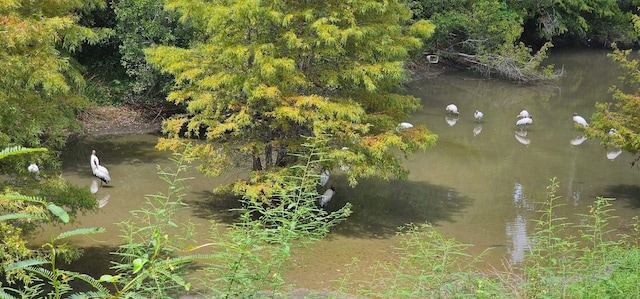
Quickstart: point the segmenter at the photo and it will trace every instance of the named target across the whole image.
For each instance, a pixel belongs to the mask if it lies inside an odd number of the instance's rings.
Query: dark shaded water
[[[408,222],[420,223],[428,221],[447,237],[475,245],[472,250],[475,254],[492,247],[492,254],[486,258],[490,266],[522,262],[526,251],[531,245],[529,237],[539,204],[546,196],[546,187],[554,176],[560,183],[558,194],[565,205],[557,213],[576,223],[581,221],[578,213],[586,213],[596,196],[614,196],[618,198],[614,205],[618,217],[611,225],[612,229],[624,228],[638,212],[640,201],[639,171],[628,163],[634,158],[624,152],[612,160],[597,140],[586,140],[579,144],[581,133],[574,126],[571,116],[574,111],[588,119],[594,111],[594,102],[610,100],[609,87],[615,84],[619,71],[604,51],[554,52],[550,61],[563,66],[567,75],[555,87],[525,86],[458,73],[413,82],[408,87],[408,92],[422,99],[424,108],[408,120],[415,125],[424,125],[439,136],[437,146],[408,158],[405,164],[411,173],[407,181],[362,180],[356,188],[350,188],[337,170],[329,181],[338,189],[328,208],[334,210],[348,201],[353,204],[354,215],[326,239],[307,249],[298,250],[294,256],[294,266],[284,275],[288,282],[319,290],[332,288],[333,281],[352,271],[356,280],[365,277],[375,261],[391,261],[397,258],[393,248],[397,245],[396,228]],[[86,262],[77,266],[81,269],[107,272],[106,253],[118,246],[120,233],[115,223],[128,219],[130,210],[140,208],[146,194],[167,188],[156,175],[156,165],[170,166],[169,154],[155,151],[156,135],[128,135],[95,139],[69,145],[64,157],[64,177],[77,184],[89,187],[93,179],[89,165],[90,150],[95,147],[103,165],[108,166],[113,182],[97,192],[97,200],[109,194],[109,202],[96,213],[82,216],[74,226],[104,226],[109,232],[95,237],[100,243],[87,239],[76,240],[80,245],[88,246]],[[208,232],[210,219],[228,222],[231,218],[228,209],[235,203],[227,199],[216,198],[211,192],[214,187],[247,176],[243,170],[232,171],[219,178],[205,178],[194,170],[187,201],[192,208],[179,214],[180,220],[196,222],[204,241]],[[534,115],[534,124],[524,133],[515,127],[516,115],[524,108]],[[460,115],[457,119],[447,118],[444,107],[453,102],[459,107]],[[473,112],[477,109],[485,113],[481,125],[474,120]],[[354,257],[361,262],[352,266]]]

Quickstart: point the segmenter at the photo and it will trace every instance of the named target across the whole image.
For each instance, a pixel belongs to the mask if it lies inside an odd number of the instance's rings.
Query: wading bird
[[[576,113],[573,113],[573,121],[585,127],[589,126],[587,122],[584,118],[580,116]]]
[[[474,119],[475,117],[476,121],[481,122],[484,115],[481,111],[477,110],[475,110],[474,115]]]
[[[31,163],[27,168],[29,172],[34,173],[36,181],[40,179],[39,174],[39,168],[37,164],[33,163]]]
[[[450,104],[446,106],[446,111],[451,114],[458,116],[459,115],[458,108],[457,106],[453,104]]]
[[[530,117],[530,115],[528,111],[526,110],[522,110],[517,116],[518,119],[526,118]]]
[[[325,207],[327,204],[332,198],[335,193],[335,189],[332,185],[329,189],[327,189],[321,197],[320,199],[320,203],[319,203],[321,207]]]
[[[409,129],[414,127],[411,123],[405,122],[400,122],[396,128],[396,131],[399,132],[404,129]]]
[[[95,153],[97,152],[93,149],[92,151],[90,161],[92,170],[94,176],[98,177],[101,181],[105,183],[109,183],[110,181],[110,177],[107,168],[99,164],[99,160]]]
[[[522,131],[522,129],[526,129],[527,125],[531,125],[533,123],[533,119],[531,115],[527,116],[529,117],[525,117],[520,119],[516,122],[516,126],[520,127]]]

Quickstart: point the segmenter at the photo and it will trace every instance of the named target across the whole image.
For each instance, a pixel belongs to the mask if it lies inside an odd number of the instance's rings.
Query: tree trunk
[[[265,146],[265,168],[267,169],[272,165],[273,161],[272,154],[273,150],[273,146],[270,144],[269,144]]]
[[[263,170],[263,168],[261,162],[260,156],[258,154],[254,153],[253,157],[253,161],[252,170],[254,171],[258,171]]]
[[[287,164],[287,157],[288,157],[286,148],[285,146],[281,146],[278,148],[276,160],[276,165],[280,167],[285,167]]]

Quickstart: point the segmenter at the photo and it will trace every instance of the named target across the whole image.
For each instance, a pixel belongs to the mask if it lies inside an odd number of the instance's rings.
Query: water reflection
[[[520,143],[524,145],[529,145],[531,142],[531,140],[527,137],[528,133],[528,131],[526,130],[519,130],[515,131],[515,139]]]
[[[616,83],[618,67],[606,57],[606,50],[553,56],[552,62],[565,67],[567,74],[556,86],[515,86],[506,82],[475,77],[465,73],[457,73],[412,83],[409,87],[410,92],[423,100],[423,111],[419,111],[410,121],[424,125],[439,136],[437,146],[413,157],[405,164],[411,171],[410,180],[449,188],[472,199],[472,204],[450,222],[444,223],[438,228],[465,242],[481,245],[506,244],[504,253],[514,262],[523,260],[523,249],[531,245],[527,239],[532,227],[526,224],[534,214],[535,205],[524,200],[535,202],[545,200],[550,178],[556,177],[561,187],[557,195],[569,204],[560,207],[558,213],[566,216],[588,212],[588,206],[611,184],[624,184],[637,185],[638,172],[628,168],[630,155],[612,149],[607,156],[599,142],[588,142],[570,117],[576,110],[587,116],[595,110],[595,103],[611,97],[607,90]],[[472,111],[481,106],[483,112],[492,116],[491,122],[483,123],[481,129],[476,122],[461,120],[453,127],[440,119],[441,109],[453,100],[461,111]],[[514,129],[514,124],[532,114],[524,110],[536,113],[535,126],[532,119],[521,122],[520,128]],[[620,201],[615,201],[620,214],[631,214]],[[518,196],[520,188],[528,190],[527,197]],[[484,227],[481,239],[473,233]],[[525,122],[530,122],[525,130]]]
[[[102,207],[106,206],[110,199],[111,194],[108,194],[106,195],[100,199],[97,200],[98,209],[99,208],[104,208]]]
[[[607,151],[606,155],[608,160],[615,160],[621,153],[622,155],[622,150],[620,149],[613,149],[608,151]]]
[[[506,236],[511,240],[510,246],[507,246],[507,252],[509,256],[509,261],[513,264],[524,262],[526,252],[531,246],[528,234],[528,222],[527,213],[536,209],[533,205],[529,203],[524,191],[524,186],[520,183],[515,183],[513,190],[513,205],[517,213],[514,220],[505,224]]]
[[[587,137],[583,135],[579,135],[581,136],[576,137],[572,139],[571,138],[570,144],[576,146],[581,144],[588,139],[587,138]]]
[[[482,131],[483,127],[482,128],[482,124],[479,124],[475,126],[473,130],[473,135],[475,136],[479,135]]]
[[[446,116],[445,119],[446,123],[450,126],[454,126],[457,122],[458,121],[458,117],[448,116]]]

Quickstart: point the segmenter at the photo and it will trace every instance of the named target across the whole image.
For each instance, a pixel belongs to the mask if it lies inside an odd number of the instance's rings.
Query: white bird
[[[458,116],[459,115],[458,108],[457,106],[453,104],[450,104],[446,106],[446,111],[451,114]]]
[[[401,124],[400,122],[396,128],[397,133],[403,129],[407,129],[415,127],[410,123],[406,122],[401,122]]]
[[[587,137],[583,135],[580,136],[575,138],[573,138],[570,142],[570,144],[576,146],[581,144],[588,139],[587,138]]]
[[[589,126],[587,122],[584,118],[580,116],[576,113],[573,113],[573,121],[585,127]]]
[[[93,149],[92,152],[90,160],[91,166],[94,176],[98,177],[101,181],[105,183],[109,183],[110,181],[110,177],[107,168],[99,164],[99,160],[95,153],[97,153]]]
[[[327,183],[329,179],[330,175],[330,173],[329,171],[325,169],[321,174],[320,177],[320,185],[324,187]]]
[[[522,110],[517,116],[518,119],[525,118],[529,118],[530,116],[529,112],[526,110]]]
[[[483,117],[484,116],[482,112],[478,110],[475,110],[474,114],[474,118],[479,122],[481,122]]]
[[[321,207],[325,207],[327,204],[332,198],[335,193],[335,189],[332,185],[329,189],[327,189],[321,197],[320,200],[320,205]]]
[[[27,168],[29,172],[34,173],[36,181],[40,179],[39,174],[39,168],[37,164],[33,163],[31,163]]]
[[[516,126],[521,127],[521,129],[526,129],[527,124],[528,125],[530,125],[533,123],[533,119],[531,115],[527,116],[529,117],[525,117],[520,119],[516,122]]]
[[[98,181],[94,179],[93,181],[92,179],[92,182],[90,186],[90,192],[93,194],[97,193],[98,189],[99,189],[98,182]]]
[[[609,132],[607,133],[611,136],[613,136],[617,134],[617,130],[615,128],[611,128]]]

